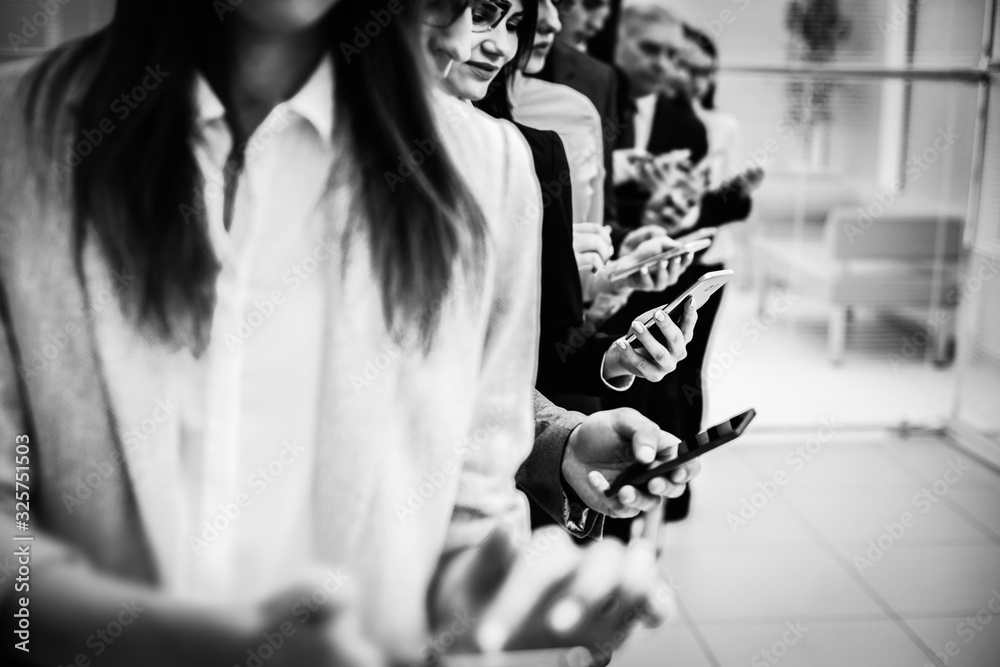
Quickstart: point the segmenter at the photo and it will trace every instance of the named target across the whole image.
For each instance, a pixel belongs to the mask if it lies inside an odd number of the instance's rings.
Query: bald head
[[[683,25],[677,15],[669,9],[659,4],[630,4],[623,7],[616,57],[616,62],[628,79],[632,96],[636,98],[656,92],[666,92],[675,88],[682,79],[682,74],[678,68],[678,58],[684,47]]]

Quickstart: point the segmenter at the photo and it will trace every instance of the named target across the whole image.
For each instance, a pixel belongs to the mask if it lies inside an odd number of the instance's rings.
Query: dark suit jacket
[[[519,469],[516,478],[517,486],[530,498],[533,523],[541,526],[554,522],[564,527],[564,488],[561,472],[562,457],[570,431],[583,420],[583,415],[561,409],[545,399],[540,393],[578,393],[599,395],[608,391],[599,377],[601,361],[610,343],[608,335],[583,327],[582,293],[572,242],[572,194],[567,181],[558,197],[543,198],[542,244],[542,284],[538,375],[536,381],[535,417],[536,435],[531,453]],[[563,145],[557,133],[515,124],[527,141],[533,157],[537,178],[544,184],[563,178],[569,173],[568,162]],[[585,527],[575,534],[582,536],[600,531],[600,516],[592,512]],[[570,490],[569,501],[579,503]]]
[[[741,221],[749,217],[752,207],[752,199],[739,188],[732,187],[709,192],[702,198],[700,215],[696,224],[693,229],[717,226],[731,222]]]
[[[617,77],[613,68],[605,63],[578,51],[561,40],[556,39],[543,70],[537,77],[550,82],[568,86],[584,95],[594,104],[601,118],[605,168],[607,176],[605,180],[604,221],[608,225],[617,220],[612,174],[612,153],[616,139],[621,130],[618,122],[617,95]]]
[[[515,124],[527,141],[533,157],[537,177],[542,185],[563,179],[559,197],[543,197],[540,342],[538,370],[536,384],[538,390],[547,395],[566,394],[602,395],[610,391],[600,378],[600,369],[604,354],[612,342],[607,335],[584,323],[582,291],[573,247],[572,199],[570,185],[566,176],[569,172],[567,156],[557,133]],[[547,192],[558,191],[554,188],[542,188]]]
[[[534,400],[535,426],[535,439],[528,457],[521,465],[515,476],[517,487],[528,496],[531,506],[532,528],[554,524],[569,529],[563,518],[564,503],[568,504],[575,519],[580,516],[585,506],[568,485],[564,485],[561,470],[563,454],[571,432],[584,421],[585,416],[580,413],[563,409],[553,404],[536,390]],[[585,522],[576,530],[569,531],[577,537],[590,537],[599,538],[602,534],[606,516],[590,510]]]

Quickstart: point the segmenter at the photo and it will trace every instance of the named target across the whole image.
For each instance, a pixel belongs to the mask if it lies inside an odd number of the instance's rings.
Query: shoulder
[[[558,133],[552,130],[545,130],[533,128],[522,124],[514,123],[524,137],[531,152],[539,178],[542,179],[544,174],[556,172],[566,167],[568,163],[563,142]]]
[[[493,118],[471,105],[435,90],[432,94],[432,102],[442,143],[460,172],[475,185],[475,181],[482,179],[497,186],[500,182],[499,176],[514,172],[533,171],[531,153],[524,137],[511,123]]]
[[[25,59],[0,66],[0,154],[4,158],[0,163],[0,184],[4,189],[3,198],[9,202],[15,191],[23,189],[40,164],[32,159],[32,133],[29,118],[40,118],[41,114],[29,110],[27,100],[28,87],[42,86],[40,66],[45,63],[36,59]],[[56,128],[44,128],[47,138],[53,136]],[[41,95],[46,94],[43,87],[36,92]]]
[[[527,158],[528,150],[525,140],[512,124],[493,118],[471,105],[435,90],[432,94],[432,104],[442,142],[456,161],[463,162],[473,160],[485,167],[493,166],[498,160],[506,160]]]
[[[54,81],[60,80],[65,93],[64,107],[71,106],[73,99],[79,95],[82,87],[81,83],[92,76],[94,59],[90,57],[101,42],[99,35],[94,35],[85,39],[76,41],[66,47],[51,51],[43,56],[20,59],[0,65],[0,109],[7,114],[15,107],[23,113],[24,97],[29,86],[44,95],[55,88]]]
[[[0,100],[6,101],[13,97],[21,83],[27,74],[38,62],[38,58],[29,58],[14,61],[0,65]]]
[[[599,117],[596,108],[586,95],[566,85],[552,83],[536,79],[531,79],[538,88],[539,94],[551,97],[555,102],[586,116]]]
[[[24,103],[24,87],[38,64],[38,60],[33,58],[15,61],[0,66],[0,120],[0,126],[5,147],[9,139],[18,139],[22,133],[26,121]]]
[[[614,67],[586,53],[581,52],[557,38],[553,46],[552,55],[555,59],[555,64],[567,71],[571,71],[576,76],[588,79],[603,86],[612,85],[616,78]]]
[[[75,122],[73,111],[86,83],[93,75],[92,58],[87,57],[85,47],[97,44],[96,40],[77,42],[64,49],[53,51],[41,57],[18,60],[0,66],[0,150],[11,163],[31,156],[32,137],[45,139],[55,148],[68,139]],[[33,165],[19,163],[19,168],[24,169]],[[37,129],[29,131],[33,124]]]
[[[525,138],[512,123],[496,119],[465,103],[437,91],[431,94],[442,145],[489,218],[506,223],[511,216],[533,218],[532,213],[541,197],[531,151]]]
[[[587,96],[566,85],[548,82],[535,78],[523,77],[523,81],[516,85],[513,93],[515,118],[532,125],[540,125],[547,128],[591,128],[595,127],[600,128],[601,122],[598,110]]]

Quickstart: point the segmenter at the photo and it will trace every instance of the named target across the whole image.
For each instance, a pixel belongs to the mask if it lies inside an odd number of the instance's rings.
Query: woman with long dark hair
[[[103,664],[377,664],[378,658],[351,631],[345,589],[362,590],[365,626],[393,654],[412,655],[426,638],[427,598],[439,581],[442,557],[480,542],[499,522],[526,529],[525,508],[513,485],[514,470],[532,441],[531,387],[537,343],[539,196],[527,149],[515,130],[463,114],[459,102],[431,99],[425,72],[467,58],[467,29],[496,18],[462,2],[390,3],[383,10],[357,0],[119,1],[110,26],[35,63],[17,64],[0,72],[0,228],[6,241],[0,249],[0,431],[3,524],[13,527],[15,442],[29,444],[20,461],[32,488],[31,660],[71,664],[99,655]],[[92,635],[111,621],[130,626],[111,642]]]

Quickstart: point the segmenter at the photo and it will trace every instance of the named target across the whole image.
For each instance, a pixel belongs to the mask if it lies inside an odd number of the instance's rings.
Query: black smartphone
[[[628,485],[639,487],[657,477],[661,477],[710,451],[735,440],[742,434],[757,414],[752,408],[712,427],[696,436],[693,441],[686,441],[688,451],[674,459],[658,464],[651,468],[644,464],[636,464],[629,467],[617,477],[605,494],[609,497],[615,496],[623,486]]]
[[[668,304],[648,311],[636,319],[653,334],[654,338],[661,344],[665,343],[662,333],[656,324],[655,313],[661,310],[678,325],[683,311],[679,307],[689,298],[693,299],[695,309],[700,308],[708,299],[714,293],[731,279],[734,274],[732,270],[727,269],[705,273],[680,295]],[[626,336],[625,342],[637,350],[645,349],[633,331]]]

